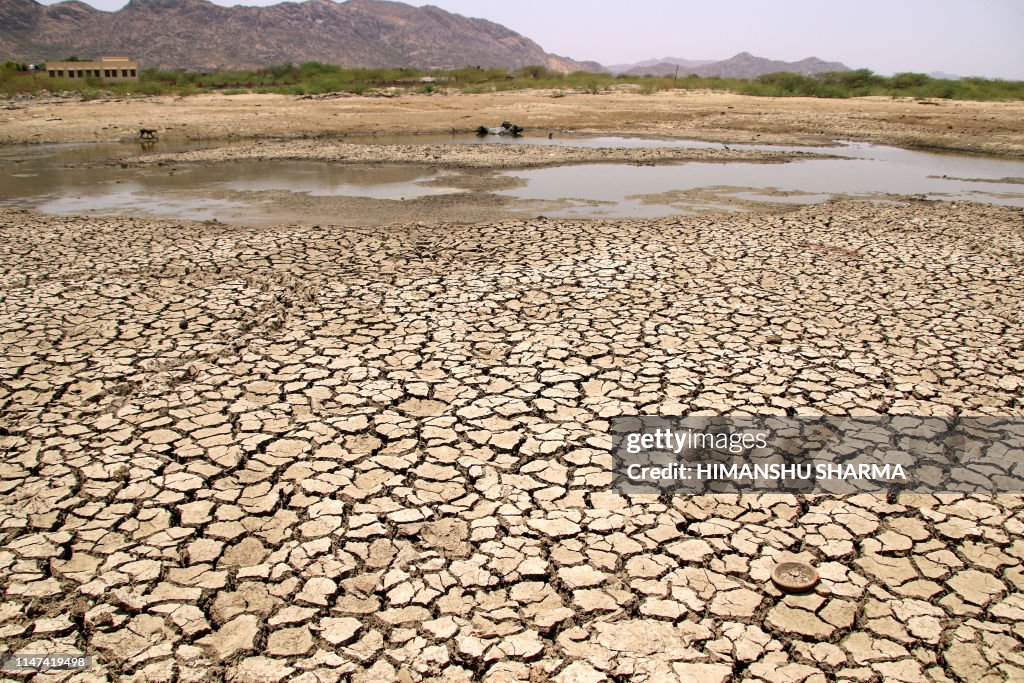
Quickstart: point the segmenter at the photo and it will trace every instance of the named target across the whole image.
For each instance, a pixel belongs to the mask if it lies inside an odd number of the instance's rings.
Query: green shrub
[[[518,68],[509,79],[509,71],[472,66],[446,71],[422,71],[406,67],[354,69],[313,61],[297,65],[288,62],[255,70],[238,70],[201,73],[178,70],[145,69],[138,82],[116,83],[77,79],[49,79],[45,73],[26,72],[27,65],[12,60],[0,65],[0,94],[32,93],[44,89],[82,92],[84,96],[91,91],[108,90],[121,94],[188,94],[213,91],[234,95],[250,91],[299,95],[338,92],[361,93],[395,87],[425,93],[445,91],[441,83],[465,93],[478,93],[533,89],[555,90],[554,97],[562,97],[567,90],[597,94],[620,84],[637,84],[636,92],[647,96],[663,90],[706,90],[775,97],[799,96],[836,98],[872,95],[924,98],[943,98],[988,100],[1024,100],[1024,82],[969,78],[958,81],[935,79],[919,73],[903,73],[887,78],[865,69],[808,76],[784,71],[749,80],[696,76],[638,76],[578,72],[566,74],[552,71],[541,64]],[[438,83],[420,83],[423,76],[437,77]]]
[[[870,69],[859,69],[854,71],[844,72],[832,72],[820,74],[814,78],[823,84],[838,87],[845,90],[862,92],[865,94],[874,87],[884,85],[886,78],[875,75]]]
[[[107,86],[112,90],[120,94],[124,94],[130,91],[136,94],[145,95],[157,95],[167,93],[168,89],[162,84],[158,82],[146,81],[141,80],[139,81],[130,83],[126,82],[110,84]],[[186,86],[181,88],[175,88],[174,92],[178,94],[190,94]],[[195,92],[194,87],[190,91]]]
[[[562,74],[553,72],[541,65],[530,65],[519,69],[514,73],[519,78],[542,79],[550,79],[563,76]]]
[[[275,80],[280,80],[293,75],[298,71],[290,61],[283,64],[268,67],[265,71],[269,75]],[[308,63],[312,65],[317,63]]]
[[[894,89],[901,90],[912,88],[919,88],[929,83],[932,79],[924,73],[898,73],[889,79],[889,86]]]

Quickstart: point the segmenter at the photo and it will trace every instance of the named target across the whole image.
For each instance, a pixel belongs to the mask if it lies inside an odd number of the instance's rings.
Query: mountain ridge
[[[625,73],[629,70],[644,67],[652,67],[662,64],[667,64],[678,65],[681,67],[691,67],[700,66],[717,62],[720,60],[699,59],[695,60],[668,56],[660,59],[656,58],[633,63],[623,64],[608,65],[607,68],[611,73]]]
[[[755,56],[748,52],[741,52],[727,59],[718,61],[688,60],[677,58],[664,58],[651,65],[650,60],[632,65],[619,65],[627,68],[621,72],[635,76],[650,75],[663,76],[675,74],[678,66],[679,75],[683,76],[694,74],[699,76],[749,79],[770,73],[786,71],[809,75],[833,71],[851,71],[846,65],[838,62],[828,62],[815,57],[810,57],[794,62],[775,60]]]
[[[350,67],[411,67],[427,69],[445,69],[478,66],[486,68],[515,68],[540,64],[557,71],[604,70],[597,62],[581,62],[545,52],[537,43],[499,24],[483,19],[469,18],[428,5],[420,8],[386,0],[307,0],[260,7],[246,6],[224,7],[205,0],[131,0],[120,10],[105,13],[77,0],[70,0],[47,6],[32,0],[0,0],[0,58],[24,61],[58,60],[74,53],[86,58],[120,53],[138,60],[142,68],[202,70],[257,68],[284,62],[320,61]]]

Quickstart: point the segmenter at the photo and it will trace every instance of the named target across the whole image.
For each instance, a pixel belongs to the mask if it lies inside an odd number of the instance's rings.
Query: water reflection
[[[699,190],[726,200],[731,196],[746,201],[806,203],[837,197],[888,198],[899,195],[941,200],[971,200],[1024,207],[1024,184],[1004,182],[1005,178],[1024,178],[1024,161],[921,152],[854,142],[828,152],[844,158],[805,160],[782,164],[746,163],[694,163],[654,166],[619,164],[590,164],[508,172],[526,183],[503,193],[519,199],[538,200],[573,199],[611,201],[616,206],[613,212],[602,206],[599,212],[586,210],[586,204],[558,211],[559,215],[667,216],[673,207],[686,207],[686,191]]]

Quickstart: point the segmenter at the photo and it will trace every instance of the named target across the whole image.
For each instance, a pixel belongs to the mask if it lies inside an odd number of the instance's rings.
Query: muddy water
[[[689,163],[668,165],[588,164],[497,173],[493,192],[509,210],[542,210],[546,215],[623,217],[666,215],[711,210],[740,210],[773,204],[821,202],[832,197],[891,199],[906,196],[939,200],[963,199],[1024,207],[1024,161],[930,153],[856,143],[840,143],[825,150],[815,148],[732,146],[737,149],[826,151],[842,158],[805,160],[783,164],[739,163]],[[169,145],[162,142],[142,148],[136,144],[56,145],[0,148],[0,202],[58,214],[135,214],[254,223],[303,221],[319,198],[367,198],[387,202],[450,194],[454,202],[471,195],[459,189],[458,174],[419,165],[355,165],[297,161],[188,164],[123,168],[87,164],[130,155],[171,152],[217,145]],[[349,142],[484,144],[540,144],[603,147],[722,147],[717,143],[672,139],[609,137],[526,136],[522,138],[430,135],[348,138]],[[336,220],[345,221],[346,204],[337,203]]]
[[[742,206],[760,202],[813,203],[836,197],[887,199],[909,196],[934,200],[971,200],[1024,207],[1024,162],[957,155],[929,153],[855,143],[828,150],[842,159],[805,160],[784,164],[735,163],[721,164],[684,164],[668,166],[636,166],[617,164],[594,164],[515,171],[508,174],[524,181],[523,186],[504,192],[519,199],[544,200],[571,198],[575,205],[556,211],[552,215],[662,216],[699,207]]]
[[[293,209],[283,209],[261,195],[276,191],[319,197],[364,197],[399,200],[458,191],[435,183],[446,175],[425,167],[406,165],[343,165],[307,162],[251,162],[209,165],[189,164],[132,168],[86,165],[139,152],[139,145],[100,144],[48,146],[5,150],[0,154],[0,175],[5,179],[0,189],[0,203],[32,208],[43,212],[62,215],[95,214],[136,214],[199,220],[216,219],[224,221],[250,223],[299,221],[303,218]],[[142,154],[184,151],[198,146],[158,146],[142,150]],[[243,193],[244,199],[210,197],[210,192],[231,192],[234,198]]]

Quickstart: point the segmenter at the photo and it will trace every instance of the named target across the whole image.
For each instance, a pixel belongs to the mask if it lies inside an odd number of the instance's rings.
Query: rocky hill
[[[45,6],[33,0],[0,0],[0,58],[32,62],[61,59],[71,54],[92,58],[110,54],[132,56],[143,67],[201,70],[260,67],[283,62],[319,61],[353,67],[378,67],[457,68],[467,66],[510,68],[542,64],[559,71],[602,70],[598,63],[584,63],[549,54],[531,40],[496,23],[450,13],[433,6],[418,8],[398,2],[370,0],[284,2],[269,7],[224,7],[205,0],[132,0],[120,11],[104,12],[76,0]]]
[[[813,57],[794,62],[767,59],[742,52],[726,60],[704,63],[679,59],[666,59],[653,64],[649,62],[640,63],[623,71],[631,75],[673,75],[678,67],[679,76],[694,74],[701,76],[717,76],[721,77],[747,79],[770,73],[785,71],[809,75],[819,73],[851,70],[846,65],[836,62],[829,62]]]
[[[695,60],[671,57],[665,57],[658,59],[651,59],[628,64],[622,64],[610,65],[606,67],[609,72],[616,74],[630,72],[634,75],[645,67],[647,68],[656,67],[659,74],[672,65],[673,71],[668,74],[674,73],[674,64],[680,66],[680,73],[689,73],[688,68],[700,66],[716,62],[718,60]]]

